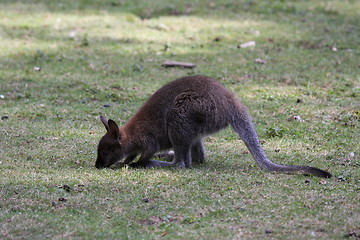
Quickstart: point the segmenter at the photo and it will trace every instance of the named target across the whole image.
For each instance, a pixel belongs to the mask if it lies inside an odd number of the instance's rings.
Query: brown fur
[[[331,174],[323,170],[311,167],[282,165],[271,162],[266,156],[260,144],[249,114],[244,106],[236,96],[212,78],[201,76],[192,76],[178,79],[165,85],[153,94],[150,98],[140,109],[123,127],[119,128],[113,120],[107,120],[103,117],[100,117],[108,132],[101,138],[98,148],[98,157],[96,163],[96,168],[107,167],[125,158],[123,163],[135,167],[157,167],[174,166],[182,168],[192,166],[192,161],[205,162],[205,153],[202,139],[207,135],[212,134],[230,125],[237,132],[248,148],[260,167],[266,170],[271,171],[290,173],[297,172],[304,174],[311,174],[321,177],[331,177]],[[172,162],[150,160],[155,154],[168,149],[174,149],[174,158]],[[139,160],[135,163],[130,163],[140,154]]]

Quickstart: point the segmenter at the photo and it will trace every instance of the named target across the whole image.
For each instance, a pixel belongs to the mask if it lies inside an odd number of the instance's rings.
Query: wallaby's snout
[[[98,169],[104,168],[105,167],[101,164],[101,160],[98,158],[100,157],[98,157],[95,164],[95,167]]]

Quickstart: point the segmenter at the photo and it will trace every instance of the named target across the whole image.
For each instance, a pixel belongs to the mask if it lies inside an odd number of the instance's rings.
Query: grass
[[[360,5],[358,1],[266,1],[196,1],[190,4],[179,1],[116,1],[112,0],[54,1],[14,1],[0,0],[0,7],[0,133],[0,189],[0,238],[5,239],[245,239],[327,239],[360,238],[359,187],[359,103]],[[206,139],[207,163],[187,170],[161,169],[95,169],[96,146],[105,129],[97,117],[102,114],[124,124],[151,94],[166,82],[182,76],[200,74],[214,77],[236,93],[248,107],[269,158],[278,163],[305,164],[329,170],[335,176],[328,180],[307,176],[272,174],[260,170],[244,145],[230,129]],[[197,63],[196,69],[163,69],[160,64],[166,60],[188,61]],[[238,45],[248,41],[256,41],[256,47],[239,49]],[[303,122],[289,121],[294,116],[300,116]],[[254,63],[256,58],[266,60],[265,64]]]

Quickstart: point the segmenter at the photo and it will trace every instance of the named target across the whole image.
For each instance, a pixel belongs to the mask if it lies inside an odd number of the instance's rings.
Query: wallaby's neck
[[[139,149],[144,148],[144,141],[146,140],[147,136],[145,135],[146,133],[143,128],[144,127],[144,123],[138,122],[133,119],[127,123],[123,126],[121,127],[121,131],[122,131],[124,135],[124,139],[122,139],[122,146],[124,146],[124,150],[128,151],[129,152],[137,151]]]

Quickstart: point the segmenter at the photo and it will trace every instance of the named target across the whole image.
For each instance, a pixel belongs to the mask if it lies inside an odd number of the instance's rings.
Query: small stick
[[[167,68],[168,67],[176,67],[191,68],[195,68],[196,66],[197,65],[193,63],[179,62],[171,61],[167,61],[162,64],[162,66]]]

